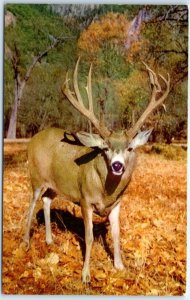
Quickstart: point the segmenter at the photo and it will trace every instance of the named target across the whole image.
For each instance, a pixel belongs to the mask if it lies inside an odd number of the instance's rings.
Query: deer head
[[[104,152],[108,161],[108,165],[114,175],[121,176],[125,170],[126,162],[131,151],[140,146],[146,143],[152,131],[152,128],[145,131],[140,131],[140,129],[150,115],[158,106],[162,104],[168,95],[170,88],[170,78],[168,73],[167,79],[160,74],[157,75],[147,64],[144,64],[148,72],[152,89],[152,94],[148,106],[132,128],[118,132],[111,131],[101,122],[96,118],[93,107],[92,87],[91,83],[92,65],[90,67],[88,76],[86,89],[88,98],[88,109],[84,104],[78,85],[78,69],[80,58],[79,58],[76,64],[73,76],[73,84],[74,90],[72,93],[69,86],[68,72],[62,91],[72,105],[94,125],[99,134],[83,132],[76,133],[76,136],[82,145],[93,148],[97,147]],[[163,90],[160,83],[159,84],[158,75],[166,86]]]

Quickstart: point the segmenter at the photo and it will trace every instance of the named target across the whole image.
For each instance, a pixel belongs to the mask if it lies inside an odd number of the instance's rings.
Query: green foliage
[[[35,56],[52,44],[50,36],[59,37],[71,37],[47,54],[35,67],[26,85],[18,114],[17,134],[22,137],[29,136],[46,127],[53,126],[62,127],[71,130],[88,130],[88,122],[74,109],[61,92],[61,87],[64,82],[67,69],[71,77],[78,55],[82,56],[79,71],[79,88],[87,106],[87,99],[85,87],[90,63],[93,62],[93,72],[92,79],[94,106],[97,117],[104,120],[111,129],[128,128],[134,124],[142,113],[150,99],[151,91],[147,73],[141,61],[146,61],[155,71],[164,75],[169,71],[172,84],[171,91],[166,101],[166,113],[161,106],[150,118],[146,125],[155,129],[152,135],[154,140],[170,141],[174,137],[178,137],[187,125],[187,79],[186,75],[187,53],[187,26],[179,22],[174,24],[167,20],[168,12],[174,10],[171,6],[148,6],[153,17],[152,21],[141,25],[139,39],[135,41],[130,49],[125,50],[125,42],[128,27],[133,19],[143,7],[131,5],[101,5],[90,11],[88,16],[78,18],[73,16],[69,19],[66,15],[55,13],[50,9],[51,5],[39,4],[7,4],[6,9],[12,12],[16,18],[16,24],[5,28],[5,41],[7,46],[17,58],[18,71],[22,80]],[[5,76],[5,89],[4,122],[6,131],[14,96],[14,85],[12,65],[9,59],[6,55],[4,68]],[[180,13],[175,9],[174,20]],[[86,23],[84,30],[84,18]]]
[[[49,36],[50,34],[56,37],[64,36],[65,37],[72,37],[66,42],[62,43],[55,49],[49,52],[42,60],[33,71],[24,91],[24,97],[19,109],[18,122],[18,135],[23,136],[36,132],[44,126],[49,126],[57,120],[62,118],[56,111],[60,108],[56,106],[59,100],[63,100],[60,94],[60,88],[64,81],[63,75],[68,68],[73,68],[75,62],[76,48],[76,40],[70,29],[65,26],[61,18],[50,13],[45,6],[20,4],[18,5],[12,4],[6,6],[16,17],[16,25],[6,28],[5,35],[5,40],[7,45],[11,50],[13,54],[17,56],[18,62],[18,70],[22,79],[25,76],[27,69],[32,63],[34,56],[45,50],[51,43]],[[13,95],[14,91],[13,72],[10,60],[6,56],[5,63],[5,105],[4,109],[5,115],[4,121],[5,129],[7,128],[14,96]]]
[[[119,104],[121,108],[120,117],[122,117],[123,127],[128,128],[134,124],[140,116],[143,111],[147,105],[150,93],[147,74],[144,76],[142,76],[142,71],[137,70],[133,70],[129,73],[128,77],[124,77],[120,80],[114,81],[114,89],[116,93]]]
[[[152,147],[151,152],[154,153],[164,156],[166,159],[171,160],[182,160],[187,159],[187,148],[179,146],[170,145],[154,144]]]
[[[15,46],[16,46],[20,60],[19,63],[21,74],[24,74],[27,66],[32,62],[33,56],[37,55],[51,44],[50,35],[57,37],[64,36],[68,37],[72,35],[71,31],[66,27],[64,26],[63,21],[59,16],[55,16],[50,14],[44,14],[45,6],[42,10],[38,9],[41,5],[31,5],[25,4],[13,5],[7,5],[7,10],[10,6],[12,12],[16,15],[16,27],[11,26],[7,28],[5,32],[5,36],[6,42],[11,50],[15,53]],[[55,62],[55,56],[53,50],[48,56],[48,60],[51,64],[51,57]],[[59,55],[56,62],[62,63],[63,59]],[[63,45],[61,50],[63,49]]]
[[[104,4],[99,7],[99,13],[100,15],[104,15],[109,12],[112,11],[110,12],[118,13],[122,14],[123,13],[127,15],[131,19],[135,17],[135,16],[139,11],[142,7],[142,5],[125,5],[119,4],[121,5],[111,4]]]
[[[66,75],[61,66],[56,64],[53,65],[47,64],[44,66],[39,65],[34,71],[33,75],[29,81],[23,97],[23,100],[20,108],[18,121],[20,125],[23,124],[20,133],[23,136],[33,134],[47,127],[53,126],[65,128],[72,130],[73,120],[75,120],[75,128],[80,125],[80,118],[75,115],[79,115],[68,102],[62,94],[61,90],[61,86],[63,85]],[[43,85],[41,79],[41,78],[43,78]],[[35,86],[35,89],[32,88]]]
[[[100,72],[101,72],[103,76],[110,78],[113,80],[127,78],[129,75],[131,68],[130,64],[127,64],[123,55],[118,51],[117,47],[108,41],[103,44],[101,48],[100,52],[98,56],[98,62],[100,66]]]

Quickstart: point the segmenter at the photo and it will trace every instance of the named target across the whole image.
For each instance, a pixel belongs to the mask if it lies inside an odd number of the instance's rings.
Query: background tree
[[[22,80],[21,81],[19,67],[20,58],[20,54],[17,48],[16,43],[14,49],[15,47],[14,55],[10,49],[9,50],[9,58],[11,62],[14,74],[14,100],[13,107],[11,112],[8,130],[7,134],[7,138],[13,139],[16,138],[17,113],[19,107],[21,102],[25,86],[30,77],[33,70],[37,63],[40,62],[43,57],[47,55],[49,51],[58,46],[59,43],[63,41],[63,38],[58,38],[60,39],[56,39],[52,40],[52,44],[50,46],[33,58],[33,62],[29,66]]]
[[[30,136],[42,129],[49,126],[57,126],[73,130],[88,130],[88,124],[84,118],[70,106],[61,92],[61,86],[65,79],[66,70],[73,70],[78,55],[82,56],[79,72],[79,84],[82,95],[86,99],[85,85],[90,63],[93,62],[93,90],[96,113],[100,118],[104,118],[108,126],[114,129],[129,126],[137,119],[145,107],[150,96],[150,87],[148,81],[148,76],[142,63],[144,61],[149,64],[152,69],[165,75],[169,71],[172,83],[172,90],[166,102],[166,111],[162,107],[154,113],[146,126],[154,126],[153,139],[171,141],[172,137],[186,136],[187,118],[187,6],[164,6],[108,5],[87,6],[81,5],[9,5],[5,7],[12,11],[16,18],[16,24],[6,28],[5,38],[7,46],[15,54],[17,50],[19,59],[17,63],[21,81],[23,80],[31,61],[45,49],[52,45],[54,37],[67,36],[75,37],[75,39],[68,40],[53,49],[37,63],[25,87],[18,113],[17,136]],[[13,102],[14,80],[14,73],[10,60],[6,56],[5,63],[5,112],[4,127],[7,132]]]
[[[36,65],[41,63],[44,57],[47,62],[47,56],[50,51],[64,42],[67,37],[63,37],[63,32],[57,29],[56,22],[60,27],[60,20],[53,17],[53,26],[49,25],[49,21],[51,15],[47,15],[44,20],[35,5],[28,6],[26,5],[11,6],[10,4],[9,9],[13,9],[17,17],[14,25],[6,31],[6,49],[5,53],[10,65],[11,65],[14,84],[13,102],[9,119],[9,123],[7,133],[7,138],[15,138],[16,136],[17,113],[21,103],[26,84],[30,78],[33,70]],[[27,18],[28,15],[27,8],[29,8],[29,13],[31,16]],[[66,29],[65,31],[66,35],[68,32]],[[46,27],[48,22],[48,30]],[[57,35],[61,33],[61,37]],[[27,14],[24,16],[24,11]],[[21,18],[20,14],[23,14]]]

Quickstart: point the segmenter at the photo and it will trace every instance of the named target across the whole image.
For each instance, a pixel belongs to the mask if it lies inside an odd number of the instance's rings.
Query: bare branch
[[[28,80],[33,69],[37,63],[38,62],[46,55],[47,55],[48,52],[57,46],[60,42],[61,41],[57,40],[55,42],[48,47],[43,51],[38,54],[38,56],[34,57],[32,64],[30,65],[25,75],[24,80],[25,81],[27,81]]]

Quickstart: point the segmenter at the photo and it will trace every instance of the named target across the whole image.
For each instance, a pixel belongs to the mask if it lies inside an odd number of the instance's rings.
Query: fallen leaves
[[[118,295],[184,295],[186,286],[186,180],[186,161],[168,161],[156,155],[140,154],[137,167],[133,175],[133,179],[123,198],[121,209],[121,245],[123,262],[126,268],[123,272],[114,269],[112,260],[113,246],[109,226],[100,224],[102,219],[95,217],[96,238],[92,248],[91,259],[91,284],[86,286],[81,283],[81,276],[85,246],[80,209],[69,202],[57,197],[52,204],[53,221],[51,225],[55,243],[46,246],[45,239],[45,230],[43,220],[39,222],[38,218],[34,218],[32,227],[33,231],[28,252],[21,244],[24,231],[27,212],[31,194],[31,190],[24,150],[22,146],[22,158],[17,161],[16,157],[20,158],[18,144],[13,152],[13,146],[8,151],[9,156],[15,156],[8,162],[5,157],[3,208],[3,294],[55,294]],[[35,213],[39,213],[43,206],[40,200]]]
[[[42,269],[39,267],[38,267],[34,270],[33,271],[33,275],[35,282],[39,280],[40,278],[41,280],[42,274]]]
[[[101,270],[97,270],[94,276],[95,279],[99,281],[100,280],[104,280],[106,278],[106,274]]]
[[[53,266],[58,264],[59,260],[59,258],[58,254],[54,253],[50,253],[50,255],[49,253],[45,260],[45,264],[46,262],[47,264],[52,266],[53,264]]]

